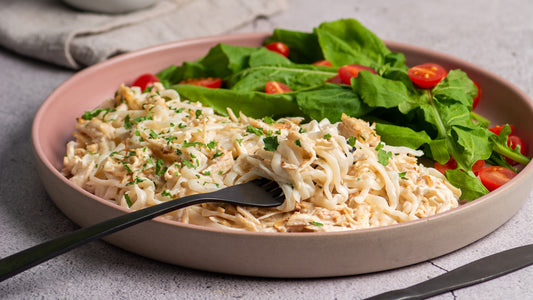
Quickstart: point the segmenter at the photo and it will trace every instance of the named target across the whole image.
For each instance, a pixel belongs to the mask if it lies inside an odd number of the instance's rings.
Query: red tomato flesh
[[[222,84],[222,80],[220,78],[208,77],[206,78],[193,78],[182,81],[178,84],[186,84],[200,86],[210,88],[220,88]]]
[[[499,135],[504,126],[505,125],[497,125],[497,126],[490,128],[487,129],[489,130],[494,133],[494,134]],[[514,126],[513,125],[509,125],[509,126],[511,130],[510,135],[512,135],[514,130]]]
[[[327,66],[331,67],[332,65],[332,63],[330,61],[326,60],[322,60],[318,61],[312,64],[314,65],[323,66]]]
[[[141,75],[133,82],[132,86],[135,86],[140,87],[141,91],[143,91],[149,86],[153,85],[154,82],[159,82],[159,79],[154,74],[148,73],[146,73]]]
[[[526,144],[525,143],[519,136],[513,135],[509,135],[507,142],[507,145],[512,148],[510,149],[516,149],[519,145],[520,149],[520,153],[525,156],[527,152]],[[508,158],[506,158],[506,160],[509,164],[513,165],[518,164],[518,163]]]
[[[338,74],[344,83],[350,85],[351,83],[351,78],[357,77],[359,73],[359,72],[364,70],[369,71],[375,74],[377,74],[377,72],[373,69],[369,67],[361,65],[353,64],[349,64],[351,65],[346,65],[339,68],[338,70]]]
[[[500,187],[516,176],[516,173],[509,169],[504,167],[498,166],[490,166],[482,168],[479,172],[479,177],[483,185],[490,191],[492,191]]]
[[[292,91],[288,86],[280,82],[274,81],[268,81],[265,86],[265,93],[270,94],[274,94],[290,92]]]
[[[429,88],[433,87],[439,83],[443,79],[447,76],[447,71],[441,66],[437,64],[433,63],[426,63],[412,67],[408,71],[408,75],[413,83],[421,88]]]
[[[457,168],[457,163],[454,158],[450,158],[450,159],[447,163],[443,164],[441,164],[437,162],[435,162],[434,168],[438,170],[440,173],[444,174],[448,170],[453,170]],[[484,167],[486,161],[482,160],[477,160],[472,167],[472,171],[473,171],[475,175],[478,175],[479,170]]]
[[[325,82],[337,84],[342,84],[344,83],[340,76],[338,75],[335,76],[326,80]]]
[[[265,44],[266,49],[270,50],[271,51],[276,52],[288,58],[290,51],[289,47],[285,44],[281,42],[273,42],[266,45]]]

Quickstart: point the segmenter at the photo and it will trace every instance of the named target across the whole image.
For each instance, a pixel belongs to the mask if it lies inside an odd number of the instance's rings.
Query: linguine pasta
[[[187,223],[240,230],[289,232],[298,231],[335,231],[383,226],[426,217],[457,207],[460,191],[447,182],[439,172],[418,163],[417,158],[423,152],[401,147],[386,146],[368,123],[344,115],[341,122],[332,124],[326,119],[302,124],[302,118],[256,119],[228,111],[228,116],[216,115],[212,108],[180,99],[176,91],[163,88],[158,82],[152,90],[143,93],[136,87],[121,86],[113,99],[108,99],[96,109],[86,113],[78,120],[74,134],[75,139],[67,144],[63,173],[73,182],[89,192],[122,206],[136,210],[187,195],[212,191],[261,177],[269,178],[279,183],[286,197],[284,204],[275,208],[242,207],[218,203],[198,204],[167,214],[165,218]]]

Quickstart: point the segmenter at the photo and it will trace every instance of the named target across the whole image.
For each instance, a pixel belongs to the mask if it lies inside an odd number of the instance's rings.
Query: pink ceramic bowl
[[[156,218],[109,236],[105,240],[117,246],[140,255],[177,265],[211,271],[252,276],[277,277],[317,277],[350,275],[391,269],[427,260],[451,252],[477,240],[493,231],[513,216],[527,199],[533,178],[533,164],[529,164],[510,182],[496,191],[453,210],[424,219],[380,228],[330,233],[255,233],[206,228]],[[71,139],[75,119],[114,94],[115,89],[122,83],[129,83],[142,73],[159,71],[171,64],[177,64],[204,56],[209,48],[220,42],[246,46],[260,46],[268,33],[252,33],[203,38],[167,44],[119,56],[79,72],[56,89],[43,104],[35,116],[32,130],[32,139],[39,173],[46,189],[54,202],[68,217],[81,226],[87,226],[128,212],[128,210],[84,191],[60,174],[66,141]],[[476,111],[497,123],[512,122],[517,133],[525,139],[529,149],[533,149],[533,132],[530,126],[533,115],[533,101],[510,83],[489,72],[462,60],[429,50],[393,42],[387,42],[391,50],[405,53],[409,65],[430,61],[438,63],[447,68],[461,68],[484,88],[483,100]]]

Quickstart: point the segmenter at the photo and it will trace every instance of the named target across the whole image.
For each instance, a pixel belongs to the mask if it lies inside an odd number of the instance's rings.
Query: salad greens
[[[424,150],[426,156],[442,164],[454,158],[459,168],[445,172],[450,183],[462,190],[462,198],[470,201],[489,192],[470,170],[476,161],[482,160],[512,168],[505,160],[504,156],[526,165],[530,160],[506,145],[510,129],[507,125],[498,136],[488,130],[486,120],[472,112],[473,99],[477,93],[477,88],[464,71],[450,70],[446,78],[431,89],[420,89],[413,85],[407,73],[408,68],[403,54],[391,52],[377,36],[354,19],[342,19],[337,21],[322,23],[310,33],[278,29],[264,43],[279,41],[289,46],[291,52],[289,58],[261,47],[245,47],[220,44],[212,48],[206,56],[192,62],[186,62],[179,66],[173,65],[157,74],[164,85],[177,90],[182,97],[203,103],[214,108],[216,112],[225,115],[227,107],[255,118],[293,116],[302,116],[308,120],[328,118],[332,122],[340,121],[342,113],[376,123],[377,132],[386,144]],[[357,77],[351,79],[351,85],[327,83],[327,80],[337,75],[338,67],[349,64],[359,64],[373,68],[377,74],[362,70]],[[179,84],[183,79],[216,77],[224,79],[225,86],[221,89],[212,89],[193,85]],[[278,81],[290,87],[292,92],[280,94],[264,94],[265,83],[270,80]],[[326,59],[331,62],[332,67],[312,65],[317,61]]]

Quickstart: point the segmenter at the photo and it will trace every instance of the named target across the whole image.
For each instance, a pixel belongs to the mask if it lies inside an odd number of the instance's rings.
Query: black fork
[[[245,183],[228,187],[212,192],[192,195],[176,199],[129,213],[96,224],[91,226],[79,229],[69,234],[32,247],[4,258],[0,260],[0,281],[4,280],[48,260],[94,240],[153,218],[190,205],[208,202],[223,202],[242,206],[273,207],[281,205],[285,199],[283,192],[277,183],[263,178],[259,178]]]

